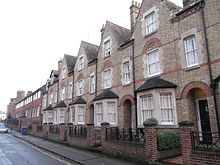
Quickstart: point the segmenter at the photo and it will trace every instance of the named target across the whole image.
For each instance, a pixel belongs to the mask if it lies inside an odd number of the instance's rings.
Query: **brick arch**
[[[84,79],[84,77],[83,73],[80,73],[77,78],[77,82],[78,81],[82,79]]]
[[[123,106],[125,101],[128,100],[130,100],[132,104],[135,104],[135,102],[132,96],[130,95],[126,95],[121,99],[120,106]]]
[[[109,60],[108,60],[104,62],[102,68],[102,70],[103,72],[106,68],[110,67],[110,69],[113,65],[111,61]]]
[[[89,107],[86,109],[90,110],[89,109],[92,104],[94,107],[94,102],[92,101],[90,101],[87,106]]]
[[[182,96],[181,94],[182,99],[188,99],[189,97],[189,92],[193,89],[198,88],[204,91],[206,95],[206,97],[208,97],[212,96],[212,92],[210,88],[209,88],[207,84],[200,82],[194,82],[187,84],[184,88],[182,92]]]
[[[148,50],[148,49],[152,44],[156,44],[158,48],[161,47],[161,43],[159,39],[151,39],[150,41],[146,42],[145,46],[144,47],[143,53],[145,54]]]

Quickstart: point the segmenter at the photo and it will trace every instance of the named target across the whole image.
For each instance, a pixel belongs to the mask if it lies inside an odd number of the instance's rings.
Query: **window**
[[[78,106],[78,122],[84,123],[85,121],[85,107],[83,106]]]
[[[90,78],[90,93],[93,93],[95,90],[95,75],[91,75]]]
[[[66,71],[65,66],[62,70],[62,79],[66,78],[65,77]]]
[[[104,57],[106,57],[110,56],[111,52],[111,43],[109,38],[108,40],[104,42]]]
[[[126,61],[123,65],[124,73],[124,82],[126,83],[130,83],[131,79],[131,77],[130,64],[128,60],[127,63]]]
[[[161,93],[160,96],[160,104],[161,116],[161,120],[163,124],[173,124],[174,120],[173,113],[172,95],[171,93]]]
[[[146,29],[145,32],[146,30],[146,35],[148,35],[154,32],[155,30],[156,32],[156,21],[155,12],[152,12],[152,13],[146,16],[145,19],[145,23]]]
[[[68,98],[71,99],[72,97],[72,90],[73,86],[71,82],[69,85],[68,96]]]
[[[60,96],[60,100],[64,100],[65,98],[65,88],[63,87],[62,86]]]
[[[160,64],[159,57],[159,53],[158,49],[154,50],[153,50],[148,53],[147,54],[147,62],[148,76],[152,76],[156,75],[160,73]]]
[[[57,91],[55,91],[54,98],[54,103],[58,102],[57,101]]]
[[[103,122],[103,103],[98,103],[96,104],[97,106],[96,116],[97,120],[97,124],[99,124]]]
[[[84,83],[83,80],[79,80],[78,85],[78,94],[79,96],[83,94]]]
[[[116,113],[115,106],[115,102],[107,102],[107,121],[110,123],[116,123]]]
[[[79,58],[79,70],[82,70],[84,66],[84,60],[83,56]]]
[[[53,122],[53,119],[52,112],[47,112],[47,117],[48,121],[46,122],[51,123]]]
[[[65,111],[64,110],[60,110],[60,121],[58,122],[63,123],[64,123],[65,115]]]
[[[141,107],[143,120],[144,122],[146,119],[153,118],[154,114],[153,116],[153,97],[152,95],[148,95],[141,98],[142,99],[142,103]]]
[[[104,75],[104,88],[108,88],[111,87],[111,68],[107,68],[106,70],[105,68]]]
[[[187,38],[184,39],[185,51],[186,59],[187,67],[191,67],[197,65],[198,65],[198,55],[196,45],[195,35],[191,36]]]
[[[48,104],[52,104],[53,102],[53,92],[50,92],[50,103]]]
[[[71,113],[72,116],[71,117],[72,123],[75,123],[75,107],[72,107],[71,110],[72,115]]]
[[[54,110],[54,122],[56,125],[57,121],[57,110]]]

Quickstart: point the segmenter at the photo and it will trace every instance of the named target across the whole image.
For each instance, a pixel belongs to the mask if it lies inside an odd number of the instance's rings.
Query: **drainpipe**
[[[95,62],[96,62],[95,66],[96,64],[95,68],[96,66],[95,70],[96,74],[95,72],[95,84],[96,82],[95,87],[95,98],[97,95],[97,81],[98,83],[97,78],[97,73],[98,75],[97,70],[97,66],[98,60],[97,58]]]
[[[137,128],[138,123],[137,122],[137,95],[135,89],[136,91],[135,76],[135,64],[134,59],[135,61],[134,57],[135,59],[134,54],[135,56],[134,49],[134,39],[132,39],[131,43],[132,41],[132,65],[133,71],[132,69],[133,75],[133,92],[135,104],[134,103],[135,111],[135,127]]]
[[[205,19],[204,11],[204,7],[202,5],[200,12],[201,16],[201,20],[204,36],[204,43],[205,53],[207,57],[208,68],[209,74],[210,84],[211,82],[210,87],[212,88],[213,92],[214,104],[216,116],[218,130],[220,133],[220,128],[219,117],[217,104],[216,93],[216,88],[213,78],[212,74],[211,61],[209,51],[208,41],[206,28]]]
[[[73,78],[72,89],[72,99],[71,99],[73,102],[74,98],[74,71],[71,73],[73,74]]]

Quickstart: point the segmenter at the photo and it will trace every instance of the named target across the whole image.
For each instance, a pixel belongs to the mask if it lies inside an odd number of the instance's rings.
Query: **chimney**
[[[25,91],[20,90],[18,91],[17,92],[16,101],[18,101],[24,98],[25,96]]]
[[[63,64],[63,59],[60,59],[58,62],[58,71],[61,72],[62,62]]]
[[[200,0],[183,0],[183,8],[187,8],[188,7],[194,3],[198,2]]]
[[[27,97],[28,96],[32,94],[32,91],[28,91],[27,93]]]
[[[105,28],[105,24],[103,24],[101,30],[100,29],[101,35],[101,39],[103,36]]]
[[[132,0],[132,4],[130,8],[130,16],[131,30],[133,33],[135,23],[136,21],[136,19],[139,13],[140,7],[140,3],[133,1]]]

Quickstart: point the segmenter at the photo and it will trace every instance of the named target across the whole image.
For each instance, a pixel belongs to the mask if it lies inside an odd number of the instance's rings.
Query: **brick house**
[[[17,101],[15,106],[16,116],[17,120],[19,117],[20,123],[20,127],[26,127],[34,123],[42,123],[42,94],[45,90],[45,86],[40,87],[40,88],[33,92],[29,91],[25,97],[20,97],[23,98]],[[22,96],[23,94],[25,92],[22,92]]]

